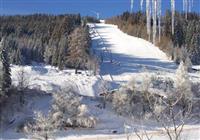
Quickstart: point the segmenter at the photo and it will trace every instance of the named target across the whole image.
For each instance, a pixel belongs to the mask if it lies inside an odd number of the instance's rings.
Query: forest
[[[156,34],[156,45],[162,50],[173,60],[179,64],[181,60],[186,61],[187,57],[189,57],[193,64],[200,64],[200,24],[199,26],[200,16],[196,13],[187,13],[187,19],[186,21],[185,13],[181,13],[177,11],[175,13],[174,33],[172,33],[172,25],[171,27],[172,22],[171,11],[168,10],[161,18],[161,27],[160,31]],[[108,23],[118,25],[119,28],[123,31],[130,35],[142,38],[148,40],[152,40],[153,33],[152,31],[151,35],[149,39],[146,27],[147,22],[146,21],[146,14],[140,11],[139,12],[133,13],[125,12],[121,15],[110,18],[105,21]],[[151,19],[151,28],[153,28],[153,19]],[[157,19],[157,21],[157,26],[159,23]]]
[[[57,15],[59,16],[40,14],[33,14],[35,15],[21,16],[1,16],[0,21],[0,37],[5,38],[4,45],[8,52],[9,59],[10,63],[20,65],[30,64],[33,62],[44,63],[60,67],[58,68],[62,69],[66,67],[75,68],[85,69],[87,63],[89,59],[89,54],[90,40],[88,28],[84,22],[86,22],[93,19],[86,17],[82,20],[80,14],[75,14]],[[75,65],[74,61],[78,62]]]

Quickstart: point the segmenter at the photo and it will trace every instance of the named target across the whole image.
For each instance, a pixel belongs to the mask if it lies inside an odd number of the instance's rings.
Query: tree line
[[[161,38],[159,42],[159,40],[158,33],[157,36],[156,45],[175,61],[176,62],[180,64],[181,60],[186,61],[188,57],[189,58],[190,58],[193,64],[200,64],[200,26],[199,22],[200,20],[200,16],[196,13],[188,13],[187,20],[185,17],[185,13],[175,12],[175,30],[173,35],[172,33],[172,29],[171,24],[172,20],[171,13],[170,11],[166,11],[165,16],[164,14],[161,18]],[[106,20],[107,23],[118,25],[119,28],[123,31],[130,35],[142,38],[148,40],[148,36],[146,28],[146,14],[140,11],[135,13],[124,12],[122,15],[116,16]],[[151,29],[153,26],[153,21],[151,18]],[[151,37],[150,40],[152,40]],[[158,25],[158,20],[157,23]]]
[[[8,48],[8,56],[10,60],[9,62],[13,64],[21,65],[30,64],[34,61],[35,62],[40,62],[56,66],[63,70],[65,67],[78,68],[82,69],[86,68],[86,63],[90,57],[89,51],[90,43],[89,31],[86,23],[89,17],[81,18],[80,14],[73,14],[59,15],[33,14],[35,15],[21,16],[1,16],[0,21],[0,36],[5,38],[4,44],[5,48]]]

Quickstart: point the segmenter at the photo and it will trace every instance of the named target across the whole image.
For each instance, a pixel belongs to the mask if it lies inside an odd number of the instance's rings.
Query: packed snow
[[[68,69],[60,71],[58,68],[41,64],[34,64],[30,66],[22,66],[28,78],[29,88],[42,90],[48,93],[55,93],[65,86],[70,84],[76,87],[78,93],[84,97],[83,100],[88,107],[91,114],[98,118],[96,127],[92,129],[87,129],[69,130],[56,133],[56,139],[61,140],[68,139],[72,140],[95,139],[121,139],[119,140],[127,139],[127,135],[124,134],[124,124],[131,125],[132,128],[141,128],[142,126],[140,121],[134,120],[134,124],[130,118],[119,116],[112,111],[111,107],[108,106],[105,110],[98,107],[101,101],[98,97],[102,91],[98,85],[103,80],[108,81],[110,90],[117,88],[121,85],[127,83],[133,76],[137,79],[141,79],[141,74],[145,73],[173,77],[177,67],[175,63],[169,60],[165,53],[164,53],[151,43],[145,40],[127,35],[121,31],[114,25],[110,25],[103,23],[97,24],[89,24],[92,41],[92,51],[100,59],[100,72],[98,76],[91,75],[91,71],[80,71],[80,74],[75,74],[74,69]],[[44,98],[37,97],[33,99],[30,99],[29,109],[33,109],[45,111],[48,111],[49,105],[52,99],[47,95],[48,98]],[[24,135],[13,131],[12,126],[2,133],[2,139],[25,139]],[[188,135],[192,136],[190,140],[197,140],[199,137],[200,126],[187,126],[188,130],[183,133],[183,136],[187,137]],[[13,85],[18,85],[18,74],[22,67],[13,65],[11,65]],[[147,127],[143,129],[150,131],[154,129],[159,129],[147,120]],[[199,82],[200,75],[197,73],[192,73],[190,77]],[[165,137],[162,133],[156,134],[152,132],[156,139],[165,139]],[[18,119],[28,115],[23,114],[19,114]],[[114,135],[115,131],[119,135]],[[134,135],[132,139],[137,138]],[[27,113],[32,114],[28,110]]]

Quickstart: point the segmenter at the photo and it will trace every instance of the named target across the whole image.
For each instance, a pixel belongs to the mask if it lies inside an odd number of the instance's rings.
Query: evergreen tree
[[[8,95],[8,91],[11,85],[11,80],[10,67],[8,58],[7,51],[4,45],[4,40],[3,38],[0,44],[0,95],[2,96],[6,96]]]
[[[67,38],[63,36],[60,41],[59,44],[60,48],[59,49],[58,64],[59,69],[63,70],[65,66],[66,57],[67,49]]]
[[[52,57],[52,61],[51,65],[56,66],[57,66],[58,62],[58,45],[56,43],[53,47],[53,52],[51,53],[53,53]]]
[[[87,29],[86,27],[79,27],[75,29],[69,37],[69,47],[68,51],[67,62],[71,64],[75,69],[75,73],[77,73],[78,69],[83,69],[85,68],[89,58],[89,54],[90,40]]]

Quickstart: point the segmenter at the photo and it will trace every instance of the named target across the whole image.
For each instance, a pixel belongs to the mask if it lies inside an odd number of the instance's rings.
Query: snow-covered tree
[[[176,75],[175,86],[177,89],[182,91],[182,93],[187,95],[187,97],[191,97],[191,83],[189,79],[189,74],[188,76],[187,68],[182,60],[176,72]]]
[[[90,115],[88,109],[86,105],[81,103],[81,99],[74,90],[74,89],[70,87],[58,92],[53,94],[53,101],[51,109],[50,109],[48,114],[44,114],[40,112],[35,112],[35,116],[34,121],[25,125],[24,130],[27,134],[29,136],[32,138],[37,139],[42,139],[46,140],[51,138],[53,137],[53,133],[58,130],[64,130],[68,127],[76,127],[91,128],[95,126],[96,124],[96,118]]]
[[[66,88],[66,89],[57,93],[53,95],[53,99],[52,112],[51,110],[53,122],[56,128],[61,129],[63,129],[67,127],[95,127],[93,126],[97,123],[96,122],[95,118],[87,114],[87,106],[81,103],[81,99],[74,90],[73,88]]]
[[[65,127],[63,126],[68,124],[62,124],[64,123],[67,123],[68,119],[77,116],[78,113],[79,115],[79,111],[78,109],[81,104],[81,102],[80,104],[81,98],[77,96],[75,92],[71,89],[67,90],[69,91],[63,92],[59,92],[53,95],[53,102],[52,109],[53,117],[56,121],[58,120],[57,124],[55,125],[59,125],[57,126],[61,128]]]
[[[67,58],[67,62],[72,65],[75,69],[75,73],[79,72],[78,71],[78,69],[83,69],[85,68],[89,58],[89,54],[90,40],[88,29],[87,27],[78,27],[70,34],[69,39],[68,53]]]
[[[189,78],[188,71],[187,73],[187,68],[183,62],[181,60],[181,62],[176,72],[176,76],[175,85],[176,90],[174,94],[173,92],[174,95],[172,95],[173,97],[180,99],[180,104],[182,105],[183,109],[186,109],[187,108],[189,103],[191,102],[193,95],[191,89],[191,82]]]
[[[117,113],[121,115],[125,115],[129,114],[128,115],[132,114],[132,109],[131,111],[132,106],[131,101],[132,100],[131,95],[132,94],[130,90],[129,91],[124,88],[120,88],[119,91],[118,90],[115,94],[114,92],[112,103],[113,108],[115,111]]]
[[[151,78],[145,74],[143,75],[143,79],[140,85],[138,87],[136,84],[135,80],[133,79],[130,80],[127,85],[121,87],[118,91],[114,93],[112,103],[114,109],[118,114],[123,115],[129,115],[139,117],[144,116],[149,110],[147,97],[150,96],[150,92],[148,92],[149,87]],[[151,102],[153,99],[154,98],[151,98]]]

